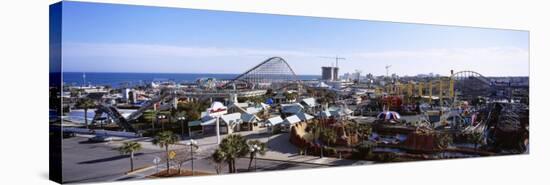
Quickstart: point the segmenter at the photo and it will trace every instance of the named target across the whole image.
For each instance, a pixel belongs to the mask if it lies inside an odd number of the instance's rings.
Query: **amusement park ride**
[[[378,97],[382,97],[382,103],[391,109],[400,110],[402,104],[409,104],[417,102],[424,102],[433,105],[434,101],[439,104],[440,107],[445,106],[449,106],[453,107],[458,106],[459,101],[455,100],[471,100],[476,97],[489,95],[491,84],[489,80],[478,73],[471,71],[463,71],[456,73],[451,72],[451,76],[438,77],[418,82],[408,81],[410,82],[402,82],[396,81],[375,89],[375,95]]]

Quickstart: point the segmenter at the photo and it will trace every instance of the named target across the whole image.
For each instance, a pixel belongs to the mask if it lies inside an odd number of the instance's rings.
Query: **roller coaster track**
[[[136,130],[132,127],[127,119],[125,119],[115,107],[106,105],[99,105],[96,110],[94,118],[94,121],[100,117],[103,113],[105,113],[111,118],[121,127],[126,131],[132,132],[136,132]]]
[[[292,81],[296,81],[297,77],[295,73],[288,63],[284,59],[280,57],[271,57],[236,77],[234,79],[223,85],[224,88],[229,87],[230,85],[240,81],[249,84],[254,84],[262,82],[273,82],[288,81],[288,80]]]
[[[94,117],[93,122],[96,122],[100,118],[103,113],[106,113],[108,117],[113,118],[114,122],[125,130],[131,132],[136,132],[135,128],[133,128],[130,122],[140,117],[143,113],[145,111],[166,98],[172,98],[176,93],[163,93],[159,96],[155,97],[147,102],[137,110],[131,114],[127,117],[122,116],[122,114],[118,111],[116,107],[106,104],[102,104],[98,105]]]
[[[490,80],[481,74],[474,71],[460,71],[456,73],[454,73],[451,77],[455,80],[462,80],[468,78],[474,77],[476,79],[480,81],[484,84],[487,85],[491,85],[491,84]]]
[[[455,84],[454,88],[462,93],[462,96],[469,98],[473,98],[479,96],[489,96],[490,90],[494,87],[490,80],[481,74],[474,71],[461,71],[453,74],[451,77],[454,80]]]
[[[152,107],[156,104],[160,102],[166,98],[174,98],[172,97],[176,95],[173,93],[164,93],[159,96],[155,97],[152,99],[148,101],[143,105],[136,111],[129,115],[127,119],[130,120],[134,120],[138,118],[142,115],[144,111]]]

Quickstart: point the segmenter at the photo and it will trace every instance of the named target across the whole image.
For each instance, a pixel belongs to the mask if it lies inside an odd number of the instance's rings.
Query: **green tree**
[[[217,161],[223,161],[227,163],[229,171],[229,173],[236,173],[236,166],[235,161],[237,158],[246,156],[249,152],[249,148],[247,144],[246,140],[243,136],[236,134],[231,134],[222,140],[218,148],[214,153],[212,157]]]
[[[118,151],[123,155],[130,155],[130,171],[134,171],[134,153],[142,149],[142,145],[134,141],[129,141],[131,142],[124,142],[123,145],[118,148]]]
[[[248,100],[251,102],[255,104],[259,104],[265,102],[265,100],[263,96],[255,96],[253,97],[252,97]]]
[[[221,173],[224,166],[224,163],[226,163],[226,156],[225,152],[219,149],[216,149],[214,153],[212,155],[212,160],[215,164],[216,173],[219,174]]]
[[[306,133],[302,136],[306,144],[303,146],[302,146],[304,151],[304,155],[307,155],[307,150],[309,146],[310,143],[314,141],[315,137],[314,138],[314,134],[307,132],[309,133]]]
[[[252,163],[254,159],[255,159],[257,154],[262,155],[262,156],[266,154],[266,143],[261,142],[258,140],[253,140],[248,142],[248,145],[250,149],[250,158],[248,170],[250,171],[251,169]]]
[[[153,143],[153,144],[158,146],[161,148],[165,148],[166,158],[167,173],[170,173],[169,168],[170,170],[169,163],[169,146],[174,144],[180,139],[170,131],[164,131],[159,133],[158,133],[156,137],[154,138]]]
[[[325,128],[321,126],[319,122],[318,121],[311,124],[309,124],[307,129],[312,136],[312,141],[316,141],[317,144],[319,140],[322,140],[323,136],[322,138],[323,134],[322,133],[324,132]],[[321,158],[323,155],[323,146],[321,146],[320,149],[321,149],[320,156]]]
[[[299,96],[295,93],[289,92],[284,92],[283,94],[287,100],[293,100],[297,98],[295,97]]]
[[[321,131],[321,136],[326,143],[330,146],[330,145],[335,143],[337,139],[337,135],[335,130],[328,128],[327,129],[323,129],[322,133]]]
[[[209,105],[207,102],[203,101],[195,101],[191,102],[180,103],[179,102],[177,111],[181,112],[185,112],[186,115],[188,120],[196,120],[200,119],[201,113],[203,111],[209,107]]]
[[[148,122],[154,122],[156,118],[157,111],[153,110],[147,110],[143,112],[142,117],[143,121]]]
[[[84,121],[86,128],[89,128],[88,123],[88,118],[87,114],[89,109],[92,108],[94,108],[96,105],[95,101],[91,100],[93,99],[86,98],[82,98],[77,101],[75,106],[79,108],[84,109]]]
[[[84,91],[83,89],[70,89],[70,97],[79,97]]]

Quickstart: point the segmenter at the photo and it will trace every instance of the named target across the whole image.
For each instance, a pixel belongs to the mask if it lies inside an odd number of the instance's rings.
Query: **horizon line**
[[[77,71],[62,71],[62,73],[120,73],[141,74],[204,74],[225,75],[239,75],[243,73],[211,73],[191,72],[105,72],[91,71],[87,72]],[[515,75],[491,76],[487,76],[483,75],[483,76],[488,77],[530,77],[530,75]],[[405,75],[396,74],[400,77],[415,77],[419,75],[428,75],[426,74]],[[295,74],[298,76],[321,76],[323,75],[317,74]],[[382,76],[387,76],[385,75],[375,75],[373,74],[374,78],[375,77]],[[444,76],[448,76],[450,75],[434,74],[435,78],[435,75]],[[362,76],[366,76],[367,74],[371,74],[373,73],[367,73],[360,75]],[[342,76],[347,73],[343,73],[338,76]],[[353,75],[353,72],[347,72],[352,75]]]

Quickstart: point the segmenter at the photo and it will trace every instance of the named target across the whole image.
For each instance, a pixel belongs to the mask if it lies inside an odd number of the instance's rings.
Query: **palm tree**
[[[243,136],[236,134],[231,134],[222,140],[220,144],[218,150],[217,148],[213,155],[213,158],[219,161],[225,161],[228,165],[229,173],[236,173],[236,166],[235,161],[237,158],[246,156],[249,152],[249,148],[247,144],[246,140]]]
[[[84,110],[84,122],[87,129],[89,128],[88,123],[88,119],[87,115],[88,109],[93,108],[97,105],[95,103],[92,99],[86,98],[82,98],[77,101],[75,106],[79,108],[85,109]]]
[[[212,160],[216,165],[215,167],[217,174],[220,174],[224,166],[223,164],[224,164],[226,160],[225,156],[226,156],[225,152],[221,151],[220,149],[216,149],[214,153],[212,155]]]
[[[337,134],[336,131],[331,128],[323,128],[320,134],[323,141],[327,143],[327,146],[329,146],[332,144],[336,143],[337,138]],[[325,146],[321,145],[321,157],[323,157],[323,151],[324,147]]]
[[[321,134],[323,130],[323,127],[320,126],[320,123],[313,123],[315,124],[308,125],[309,131],[310,129],[309,133],[311,134],[312,140],[313,141],[317,144],[320,138],[321,138]],[[321,145],[320,150],[320,157],[323,157],[323,148]]]
[[[327,142],[327,145],[330,145],[335,143],[337,139],[337,136],[336,131],[330,128],[326,128],[328,129],[324,129],[321,134],[322,134],[322,136],[323,140]]]
[[[155,122],[158,111],[156,110],[147,110],[143,112],[142,116],[145,122],[150,122],[154,131],[155,128]]]
[[[125,155],[129,154],[130,156],[130,160],[131,170],[129,171],[134,171],[134,153],[142,149],[142,145],[134,141],[129,141],[131,142],[124,142],[123,145],[118,148],[119,152],[123,155]]]
[[[304,139],[305,143],[304,147],[303,145],[304,155],[307,155],[307,150],[310,144],[315,138],[314,139],[314,134],[307,132],[309,133],[305,133],[302,137]]]
[[[154,137],[153,144],[157,145],[161,148],[165,148],[166,156],[166,161],[167,171],[168,175],[170,173],[169,160],[169,146],[176,143],[179,139],[179,138],[170,131],[165,131],[158,133],[158,134],[155,138]]]
[[[252,162],[255,158],[257,154],[264,155],[266,154],[266,143],[261,142],[258,140],[253,140],[248,142],[248,145],[250,149],[250,158],[248,170],[250,171],[252,164]]]

